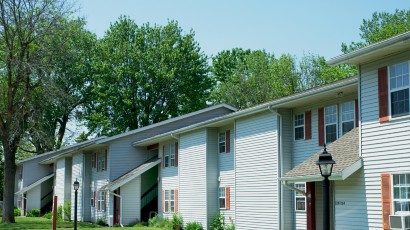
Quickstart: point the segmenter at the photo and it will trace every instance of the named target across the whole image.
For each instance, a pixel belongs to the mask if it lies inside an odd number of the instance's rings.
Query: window
[[[105,192],[98,192],[98,211],[105,211]]]
[[[225,132],[221,132],[220,131],[218,140],[219,144],[219,153],[225,153],[226,151],[226,136]]]
[[[406,212],[410,212],[410,174],[396,174],[394,175],[393,176],[393,193],[394,213]]]
[[[175,144],[167,144],[164,149],[165,153],[164,154],[164,167],[172,167],[176,166],[175,163]]]
[[[354,101],[350,101],[352,102],[346,102],[341,104],[341,111],[342,131],[342,135],[343,135],[353,129],[355,125],[355,105]]]
[[[336,140],[337,138],[337,107],[336,105],[332,105],[332,106],[325,107],[324,113],[325,121],[325,144],[330,143]]]
[[[298,211],[306,211],[306,198],[304,194],[299,192],[295,191],[295,210]],[[305,183],[295,183],[295,188],[304,192],[306,192],[305,187]]]
[[[219,187],[219,193],[218,191],[219,196],[218,194],[219,198],[219,208],[221,209],[225,209],[226,207],[226,191],[225,187]]]
[[[294,119],[294,123],[295,131],[294,129],[295,140],[299,140],[304,139],[304,115],[303,113],[301,114],[295,115]]]
[[[392,117],[396,117],[405,115],[409,114],[409,62],[404,62],[402,63],[396,64],[389,67],[389,73],[390,105],[390,111]]]
[[[165,204],[164,211],[167,212],[174,212],[175,210],[175,190],[165,190],[165,195],[164,206]]]
[[[90,203],[91,207],[94,207],[95,203],[94,199],[95,195],[95,193],[94,191],[91,197]]]
[[[106,167],[106,161],[105,163],[106,159],[105,153],[104,151],[100,151],[98,154],[98,164],[97,168],[98,166],[97,170],[100,171],[104,171],[106,170],[105,165]]]

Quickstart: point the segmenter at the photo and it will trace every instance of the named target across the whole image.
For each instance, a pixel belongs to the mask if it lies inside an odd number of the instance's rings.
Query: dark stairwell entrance
[[[157,165],[141,175],[141,221],[147,222],[150,217],[150,213],[151,215],[158,212],[158,184],[157,180],[158,176],[158,169],[159,171],[158,165]]]

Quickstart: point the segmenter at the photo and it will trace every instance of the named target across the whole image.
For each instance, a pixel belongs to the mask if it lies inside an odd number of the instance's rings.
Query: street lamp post
[[[78,194],[78,190],[80,185],[76,177],[76,181],[73,184],[73,186],[75,191],[75,195],[74,212],[74,230],[77,230],[77,204]]]
[[[330,230],[330,210],[329,189],[330,185],[328,177],[330,177],[332,173],[333,166],[336,162],[332,159],[332,157],[331,153],[327,152],[326,147],[326,145],[324,145],[324,149],[323,153],[319,155],[319,159],[315,162],[319,167],[322,177],[324,177],[323,184],[322,183],[323,189],[323,229],[326,230]]]

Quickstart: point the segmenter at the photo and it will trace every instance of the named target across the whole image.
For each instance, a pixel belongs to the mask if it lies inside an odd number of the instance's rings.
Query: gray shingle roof
[[[359,132],[358,128],[355,128],[331,144],[327,146],[327,151],[331,153],[333,158],[336,163],[333,167],[333,171],[332,175],[342,175],[345,170],[352,166],[356,163],[360,161],[360,167],[361,165],[361,158],[359,154]],[[296,181],[298,177],[299,178],[321,178],[319,167],[315,164],[319,156],[324,150],[321,150],[315,154],[311,157],[288,172],[280,180],[292,180]],[[303,181],[309,181],[308,179]]]

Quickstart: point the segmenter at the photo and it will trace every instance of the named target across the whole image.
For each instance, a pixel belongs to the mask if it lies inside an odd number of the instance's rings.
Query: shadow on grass
[[[16,217],[16,223],[8,224],[4,224],[0,223],[0,229],[33,229],[52,229],[52,220],[41,217]],[[62,221],[58,221],[57,224],[57,228],[60,229],[68,229],[73,228],[73,222]],[[93,228],[102,228],[99,226],[94,224],[88,223],[78,222],[78,228],[86,229]]]

